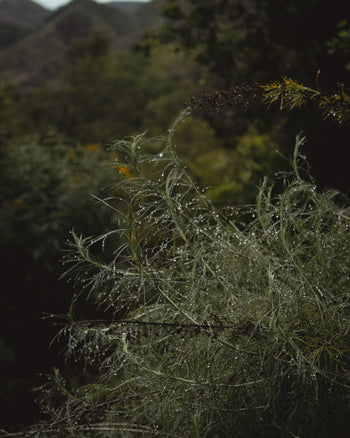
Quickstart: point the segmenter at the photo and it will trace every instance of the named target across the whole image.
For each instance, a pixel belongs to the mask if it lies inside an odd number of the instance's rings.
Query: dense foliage
[[[110,157],[99,144],[80,145],[49,132],[46,136],[26,139],[12,143],[1,144],[0,175],[0,223],[1,229],[0,246],[2,254],[0,271],[2,280],[0,314],[0,365],[2,370],[0,395],[1,417],[3,422],[16,421],[23,425],[32,420],[31,407],[18,405],[18,398],[32,398],[32,388],[38,380],[36,374],[47,370],[48,365],[56,361],[57,349],[46,350],[55,332],[50,322],[41,320],[46,313],[66,312],[70,300],[71,288],[59,279],[62,269],[60,262],[63,242],[69,238],[72,229],[85,234],[92,234],[96,226],[108,229],[111,219],[111,213],[98,209],[91,194],[97,195],[114,180],[117,169],[101,172],[101,164]],[[17,405],[16,412],[12,410],[14,401]]]
[[[68,385],[57,370],[51,383],[46,386],[43,404],[49,417],[48,423],[39,425],[28,433],[40,437],[84,437],[87,433],[94,437],[164,436],[191,437],[278,437],[283,436],[318,437],[343,436],[349,423],[345,414],[349,406],[349,292],[347,287],[350,274],[349,209],[341,206],[336,191],[317,192],[299,152],[305,139],[297,136],[291,173],[281,175],[284,190],[278,195],[268,181],[261,186],[256,205],[242,208],[215,209],[189,176],[172,143],[175,125],[159,153],[147,155],[147,140],[141,136],[112,145],[126,179],[114,187],[103,204],[108,204],[118,217],[118,227],[98,237],[84,238],[75,234],[71,252],[67,254],[68,275],[77,281],[77,295],[85,295],[106,313],[103,320],[75,320],[72,306],[67,323],[59,335],[67,339],[66,356],[84,371],[97,376],[86,384]]]
[[[216,0],[210,1],[184,0],[167,0],[167,21],[160,36],[161,40],[172,41],[175,46],[194,57],[201,66],[202,80],[207,81],[206,91],[218,90],[227,90],[256,82],[262,85],[287,77],[318,91],[323,95],[335,95],[339,88],[336,83],[348,85],[350,81],[350,73],[348,60],[349,46],[349,21],[346,17],[345,7],[336,7],[327,0],[312,0],[305,2],[294,0],[250,0]],[[348,193],[350,183],[344,163],[349,159],[348,145],[350,136],[348,128],[334,129],[331,122],[325,123],[315,114],[310,104],[299,111],[287,115],[285,111],[276,112],[276,106],[267,111],[263,106],[255,104],[249,111],[244,111],[245,105],[241,103],[215,117],[212,123],[227,148],[233,150],[237,147],[237,138],[248,130],[252,124],[261,134],[267,134],[273,142],[277,142],[279,150],[289,156],[293,148],[291,140],[301,130],[307,135],[308,141],[305,146],[318,186],[323,188],[331,186]],[[328,153],[335,137],[337,141],[336,153]]]

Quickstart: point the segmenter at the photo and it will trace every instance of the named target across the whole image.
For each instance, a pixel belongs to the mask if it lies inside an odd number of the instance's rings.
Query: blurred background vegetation
[[[59,261],[70,230],[87,235],[109,229],[116,220],[109,211],[101,212],[91,194],[103,197],[103,189],[116,182],[121,175],[117,168],[101,165],[112,160],[107,147],[109,141],[147,131],[152,136],[161,135],[187,102],[218,90],[230,90],[246,84],[262,84],[288,76],[314,88],[331,91],[337,89],[339,83],[350,85],[350,32],[349,7],[324,0],[298,1],[294,0],[152,0],[148,3],[126,2],[96,3],[91,0],[75,0],[52,13],[29,0],[1,0],[0,5],[0,178],[1,312],[0,351],[1,379],[0,400],[1,424],[10,430],[30,423],[37,414],[31,402],[35,388],[41,381],[37,374],[48,371],[56,358],[58,347],[47,350],[55,331],[50,320],[40,319],[46,314],[67,312],[72,286],[59,279],[63,269]],[[220,112],[205,103],[197,105],[191,116],[176,132],[177,149],[193,175],[217,206],[253,202],[257,194],[257,186],[262,178],[282,169],[293,150],[296,135],[302,130],[308,138],[305,148],[318,187],[334,187],[350,194],[349,149],[349,128],[322,117],[313,104],[291,112],[272,105],[270,109],[252,94],[244,95],[238,105],[228,105]]]

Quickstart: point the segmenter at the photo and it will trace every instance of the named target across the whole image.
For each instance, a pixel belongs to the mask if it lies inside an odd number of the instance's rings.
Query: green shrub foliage
[[[37,437],[221,437],[337,437],[346,426],[345,412],[349,407],[349,330],[350,210],[341,206],[335,191],[317,192],[299,151],[305,139],[297,137],[291,173],[280,175],[284,189],[278,194],[266,180],[258,193],[256,205],[242,208],[214,208],[189,176],[172,143],[175,127],[184,118],[183,113],[170,130],[159,154],[146,155],[150,142],[142,135],[113,144],[119,170],[126,178],[114,187],[110,197],[101,202],[114,210],[120,219],[118,228],[99,237],[85,238],[77,235],[66,260],[69,266],[67,275],[77,280],[77,293],[73,301],[85,293],[105,314],[105,319],[89,321],[74,320],[72,307],[66,325],[58,335],[67,338],[67,358],[81,367],[81,378],[78,384],[68,384],[57,370],[44,391],[43,405],[48,416],[48,422],[37,426],[29,432]],[[90,376],[89,383],[84,383],[83,374]],[[106,249],[101,257],[101,244]]]
[[[5,402],[8,391],[13,391],[18,381],[35,380],[34,374],[48,369],[57,355],[51,350],[47,352],[47,346],[54,333],[50,322],[42,320],[43,314],[65,312],[71,297],[71,287],[57,280],[63,272],[59,261],[62,256],[62,246],[64,241],[70,238],[70,231],[73,227],[78,233],[91,234],[97,228],[107,230],[113,220],[113,212],[100,209],[90,193],[100,193],[102,189],[115,180],[116,169],[102,170],[100,164],[110,157],[99,144],[84,145],[69,141],[49,131],[47,135],[40,138],[35,137],[15,142],[5,142],[1,144],[0,161],[0,247],[2,256],[0,270],[2,282],[0,301],[0,367],[3,371],[0,378],[0,397],[2,409],[2,421],[8,421],[6,411],[10,403]]]

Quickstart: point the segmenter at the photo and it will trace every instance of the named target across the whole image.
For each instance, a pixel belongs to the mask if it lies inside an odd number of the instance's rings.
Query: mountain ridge
[[[59,78],[61,67],[64,61],[64,56],[72,42],[76,40],[81,40],[96,32],[107,35],[111,43],[112,50],[127,49],[137,42],[144,31],[159,23],[162,0],[156,0],[149,3],[142,3],[132,9],[128,13],[125,9],[114,6],[116,2],[104,4],[97,3],[92,0],[74,0],[49,14],[35,29],[29,30],[8,47],[1,48],[0,41],[0,72],[8,72],[14,84],[18,85],[22,89],[33,88],[45,82]],[[18,3],[27,2],[35,3],[29,0],[12,0]]]
[[[106,3],[106,4],[120,9],[126,12],[130,12],[135,10],[136,8],[145,3],[140,1],[132,1],[134,2],[126,1],[112,1],[108,3]]]
[[[0,0],[0,23],[29,29],[33,29],[39,25],[49,16],[51,12],[46,8],[31,0]]]

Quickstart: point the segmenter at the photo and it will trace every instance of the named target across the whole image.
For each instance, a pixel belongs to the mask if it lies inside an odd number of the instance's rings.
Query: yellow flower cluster
[[[128,167],[124,166],[118,166],[118,168],[119,172],[127,178],[132,178],[133,176],[133,175]]]
[[[95,151],[98,147],[100,145],[96,144],[90,144],[86,146],[86,149],[89,151]]]

